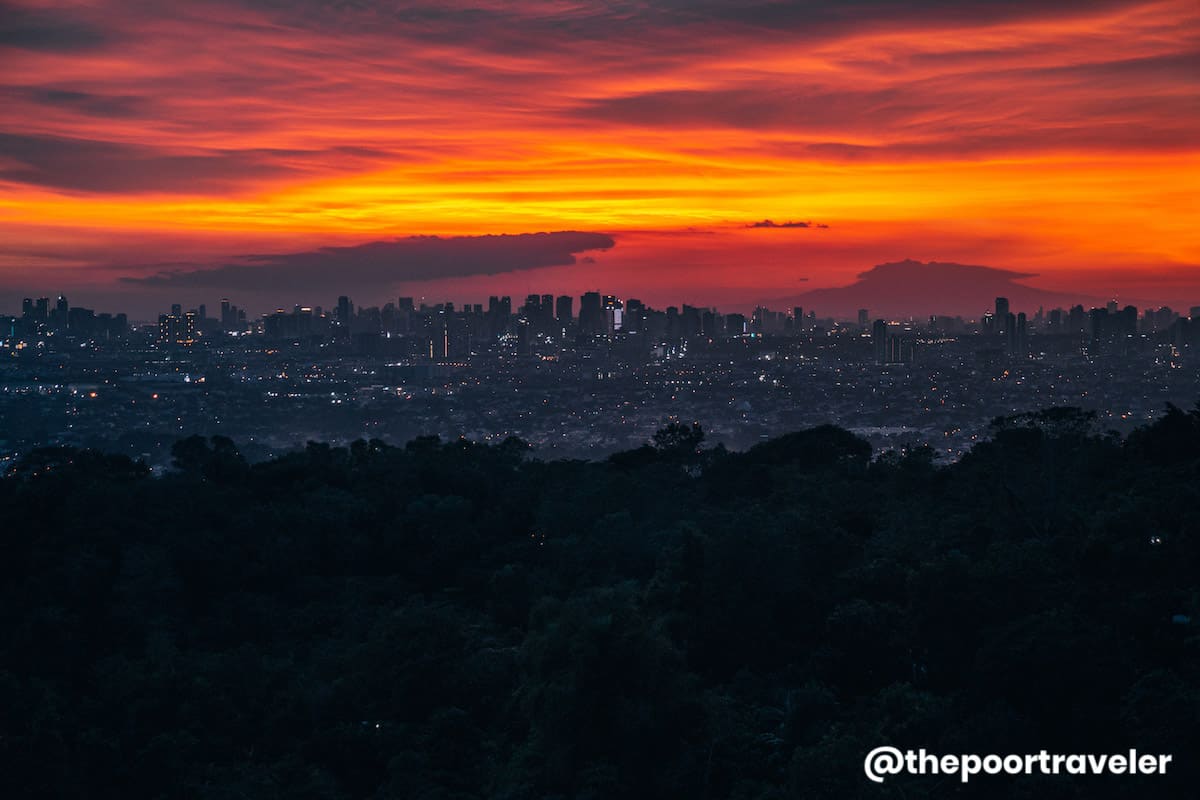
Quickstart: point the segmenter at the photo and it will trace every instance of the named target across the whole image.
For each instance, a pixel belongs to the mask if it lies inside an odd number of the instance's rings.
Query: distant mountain
[[[816,289],[771,301],[773,305],[802,306],[823,315],[852,317],[859,308],[867,308],[873,316],[924,316],[932,314],[977,316],[994,307],[995,297],[1008,297],[1013,313],[1023,311],[1031,315],[1039,308],[1068,307],[1075,304],[1094,305],[1102,302],[1097,298],[1038,289],[1018,282],[1038,276],[1035,274],[975,265],[905,260],[898,262],[880,264],[858,275],[858,280],[848,286]]]

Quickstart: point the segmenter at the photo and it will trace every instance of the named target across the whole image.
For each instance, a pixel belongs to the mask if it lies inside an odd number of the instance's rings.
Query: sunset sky
[[[214,2],[0,2],[0,311],[16,311],[22,296],[67,293],[72,301],[147,315],[173,300],[191,305],[228,296],[255,311],[299,302],[329,306],[343,292],[367,306],[408,293],[432,301],[480,302],[491,293],[607,291],[651,301],[735,306],[851,282],[875,264],[909,259],[983,265],[1037,274],[1026,283],[1049,290],[1189,307],[1200,301],[1200,2],[1152,2],[756,2],[503,0],[417,2],[237,0]]]

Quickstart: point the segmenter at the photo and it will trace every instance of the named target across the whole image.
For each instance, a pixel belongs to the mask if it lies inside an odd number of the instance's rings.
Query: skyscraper
[[[605,322],[601,295],[597,292],[588,292],[581,296],[579,320],[580,332],[586,335],[595,335],[604,332]]]
[[[573,317],[573,298],[569,295],[558,296],[556,303],[556,318],[561,323],[568,323],[572,321]]]
[[[1011,327],[1008,322],[1010,310],[1010,306],[1008,298],[1004,297],[997,297],[995,300],[994,321],[997,328],[996,332],[1001,335],[1007,335]]]
[[[888,335],[886,322],[882,319],[876,319],[872,326],[872,342],[875,354],[876,361],[881,364],[886,363],[888,354],[887,341]]]

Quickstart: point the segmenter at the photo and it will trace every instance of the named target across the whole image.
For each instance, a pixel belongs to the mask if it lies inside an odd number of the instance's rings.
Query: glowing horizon
[[[1159,302],[1200,304],[1200,6],[1182,1],[993,5],[768,3],[746,7],[631,2],[600,7],[552,0],[415,5],[398,12],[368,2],[347,10],[314,0],[276,9],[267,1],[173,3],[169,12],[149,4],[23,2],[6,6],[0,29],[0,98],[0,285],[10,306],[20,292],[79,286],[89,295],[161,296],[171,289],[120,280],[227,266],[248,253],[293,253],[414,236],[452,237],[573,231],[611,236],[613,248],[571,251],[491,275],[485,265],[440,279],[398,270],[386,290],[408,293],[515,291],[527,281],[554,293],[601,286],[635,287],[651,298],[687,290],[693,299],[750,298],[845,283],[874,264],[908,258],[978,264],[1038,273],[1037,286],[1097,295],[1118,292]],[[814,222],[814,227],[751,227],[763,219]]]

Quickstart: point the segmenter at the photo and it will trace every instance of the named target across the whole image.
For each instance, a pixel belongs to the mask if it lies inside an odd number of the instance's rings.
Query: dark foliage
[[[373,440],[341,449],[318,444],[271,462],[249,465],[227,439],[187,439],[175,445],[175,470],[158,478],[128,459],[69,449],[32,452],[0,482],[0,616],[0,760],[6,796],[30,798],[628,798],[1195,797],[1200,749],[1200,410],[1172,409],[1125,441],[1097,430],[1095,417],[1064,408],[997,420],[990,438],[955,465],[939,466],[922,449],[871,459],[868,445],[837,427],[807,429],[738,453],[703,449],[700,426],[673,425],[646,447],[599,462],[540,462],[516,439],[495,447],[425,437],[398,449]],[[862,777],[862,755],[881,744],[946,753],[1120,753],[1131,747],[1176,755],[1166,777],[990,777],[965,786],[942,777],[898,777],[881,786]]]

